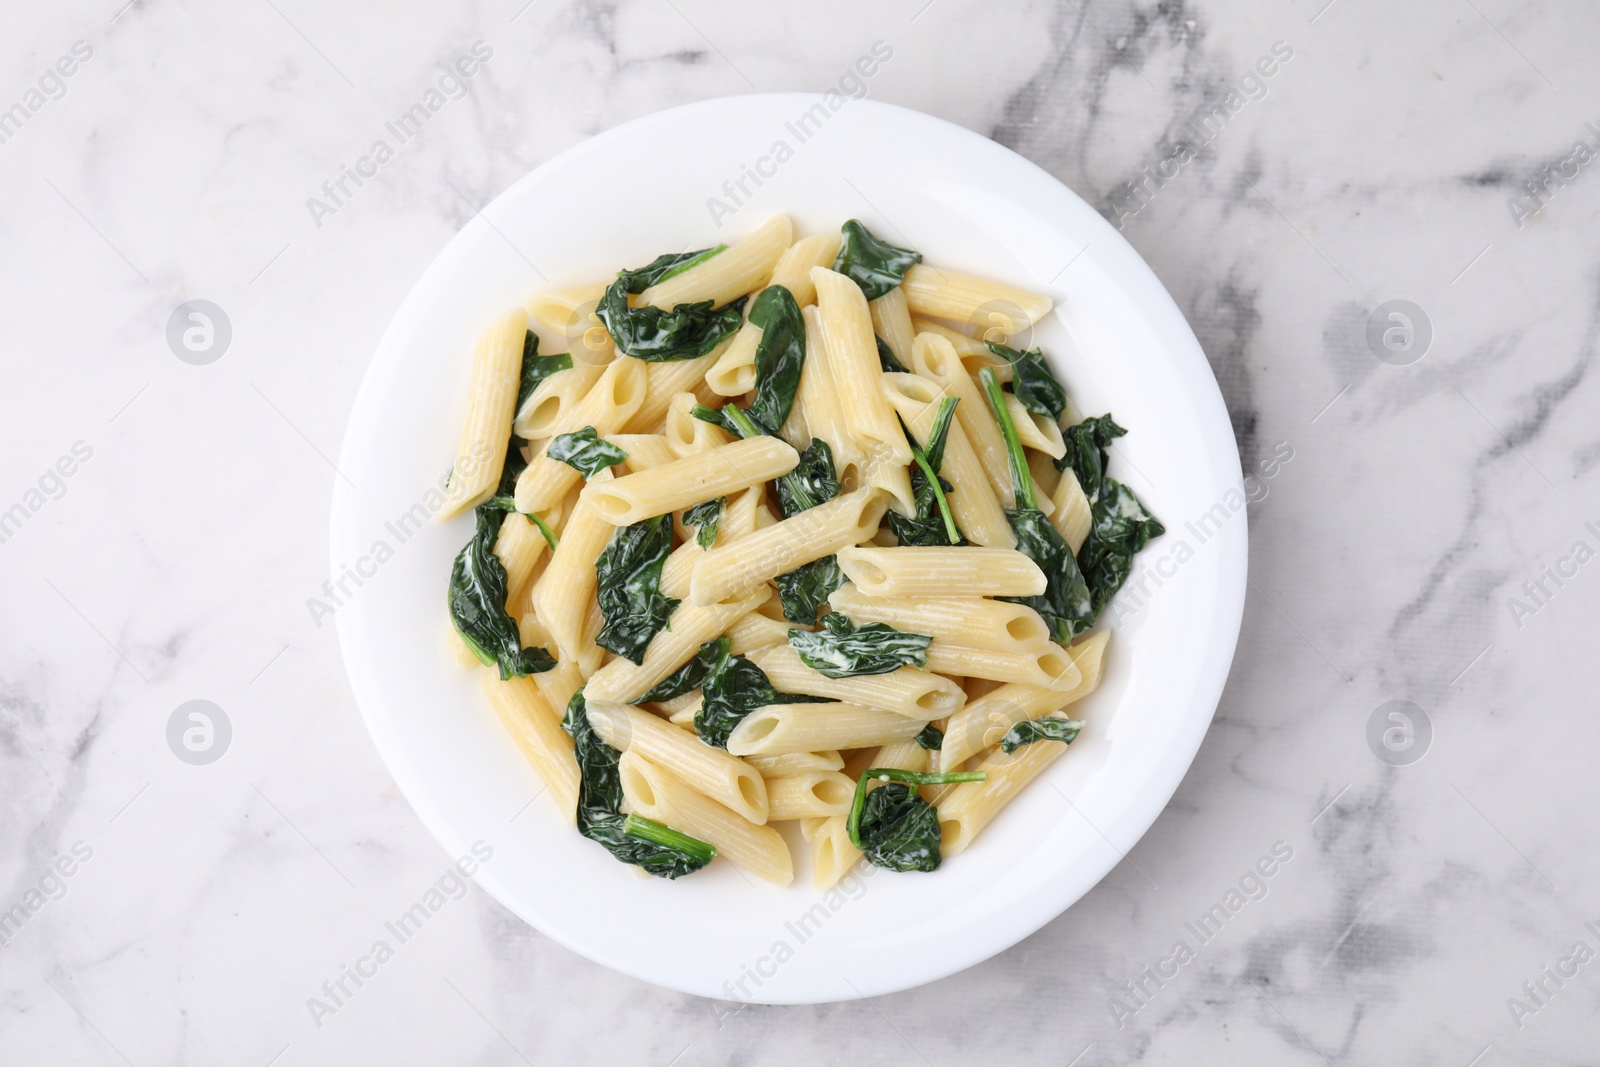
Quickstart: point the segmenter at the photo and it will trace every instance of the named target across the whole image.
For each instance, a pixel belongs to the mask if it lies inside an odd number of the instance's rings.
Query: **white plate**
[[[1203,353],[1169,295],[1131,247],[1083,201],[1029,161],[972,132],[913,111],[857,99],[813,122],[803,144],[799,120],[823,98],[785,93],[713,100],[651,115],[581,143],[517,182],[467,225],[436,258],[399,309],[367,372],[342,446],[331,533],[334,574],[360,570],[363,584],[338,608],[337,623],[353,688],[375,743],[410,804],[453,857],[481,839],[494,850],[476,881],[541,932],[592,960],[653,983],[705,996],[768,1003],[821,1002],[896,991],[948,975],[1016,944],[1075,902],[1115,865],[1161,812],[1192,760],[1219,699],[1237,639],[1246,579],[1246,521],[1225,503],[1241,492],[1241,471],[1227,413]],[[1074,712],[1090,723],[1082,737],[963,853],[932,874],[897,874],[863,866],[849,893],[820,894],[810,887],[809,851],[797,844],[796,884],[784,889],[753,883],[725,863],[676,882],[640,877],[559,821],[539,782],[482,699],[476,679],[454,667],[445,651],[445,591],[452,558],[470,537],[470,516],[412,532],[398,523],[449,466],[461,423],[472,344],[487,321],[536,292],[596,281],[659,255],[734,239],[781,210],[806,234],[858,217],[885,239],[923,251],[928,262],[1050,293],[1058,308],[1035,333],[1081,411],[1112,414],[1131,432],[1113,448],[1113,469],[1169,528],[1140,558],[1132,581],[1147,575],[1145,603],[1115,625],[1104,685]],[[1185,526],[1222,501],[1229,520],[1207,538]],[[711,197],[737,210],[713,220]]]

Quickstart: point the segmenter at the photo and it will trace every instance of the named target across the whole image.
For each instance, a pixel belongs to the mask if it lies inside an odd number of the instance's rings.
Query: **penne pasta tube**
[[[837,771],[820,770],[766,779],[770,806],[769,821],[848,815],[856,783]]]
[[[941,337],[923,333],[913,341],[912,364],[915,372],[938,384],[949,395],[957,397],[956,419],[973,449],[996,497],[1004,508],[1015,506],[1014,488],[1009,471],[1009,461],[1004,438],[987,403],[950,344]]]
[[[664,565],[659,587],[663,595],[681,600],[687,597],[693,572],[708,550],[700,547],[697,538],[685,531],[686,540],[670,553]],[[761,499],[765,487],[758,485],[730,497],[719,522],[716,544],[726,543],[755,529],[764,509]]]
[[[731,732],[728,741],[728,752],[736,756],[755,754],[774,754],[868,747],[913,737],[925,727],[925,722],[881,710],[848,703],[769,704],[748,714]]]
[[[501,522],[493,551],[506,570],[508,595],[507,610],[524,602],[532,576],[548,545],[537,525],[525,515],[509,512]]]
[[[721,252],[639,293],[639,304],[670,310],[682,304],[711,300],[714,307],[720,307],[765,285],[784,251],[790,246],[793,230],[791,220],[785,214],[775,214],[749,235]]]
[[[721,856],[745,871],[784,887],[793,881],[793,859],[781,834],[770,826],[755,825],[713,799],[702,794],[650,760],[630,751],[619,760],[619,776],[625,800],[635,813],[712,844]]]
[[[564,412],[571,410],[589,391],[605,369],[604,364],[582,364],[575,362],[573,367],[553,374],[541,381],[524,401],[513,422],[513,433],[535,443],[548,438]]]
[[[1048,297],[994,282],[922,264],[915,264],[906,272],[902,284],[910,311],[915,314],[972,324],[982,339],[1005,341],[1038,321],[1051,310],[1053,303]]]
[[[965,704],[964,690],[946,677],[903,665],[892,672],[839,679],[830,678],[806,665],[792,646],[784,643],[757,652],[751,657],[779,691],[824,697],[888,711],[924,722],[953,714]]]
[[[811,271],[816,290],[823,343],[822,348],[835,386],[848,431],[863,452],[881,451],[903,465],[912,461],[909,448],[877,383],[882,373],[867,302],[859,286],[845,276],[820,266]]]
[[[915,739],[894,742],[880,746],[870,760],[870,768],[893,769],[922,772],[928,768],[930,752],[922,747]]]
[[[991,483],[958,418],[950,425],[940,472],[955,488],[947,497],[959,530],[971,541],[983,547],[1015,548],[1016,540],[999,499],[995,496]],[[937,383],[920,375],[895,373],[882,375],[883,390],[890,403],[924,449],[932,433],[940,403],[948,394]]]
[[[697,690],[692,694],[693,699],[688,703],[678,707],[668,715],[668,721],[686,730],[694,731],[694,720],[703,705],[703,695]]]
[[[619,752],[633,753],[670,772],[685,784],[759,826],[767,821],[769,805],[765,781],[757,771],[727,752],[706,744],[692,733],[631,705],[590,702],[586,703],[589,722],[601,739]]]
[[[788,753],[777,755],[754,755],[745,757],[747,763],[755,768],[767,779],[796,775],[819,771],[841,771],[845,763],[837,750],[822,752]]]
[[[801,308],[815,302],[815,289],[809,274],[811,267],[831,265],[838,248],[841,236],[835,232],[818,234],[798,240],[783,252],[773,270],[768,287],[781,285],[788,290]],[[756,383],[755,355],[762,330],[747,321],[736,336],[731,346],[724,351],[706,377],[707,384],[716,393],[725,397],[739,396],[752,390]]]
[[[575,659],[581,673],[585,680],[589,679],[611,655],[608,651],[597,644],[597,638],[604,625],[605,620],[597,600],[592,597],[589,602],[582,633]]]
[[[972,769],[987,773],[985,781],[959,783],[953,786],[940,798],[937,808],[942,840],[941,854],[945,856],[955,855],[968,847],[976,836],[1023,788],[1066,751],[1069,746],[1053,741],[1039,741],[1027,745],[1012,754],[1003,754],[996,747]]]
[[[1052,643],[1018,651],[1001,651],[971,648],[936,639],[928,647],[928,669],[939,673],[964,677],[982,677],[1004,682],[1016,682],[1064,691],[1072,690],[1080,681],[1081,675],[1072,658],[1065,649]]]
[[[627,525],[756,486],[790,472],[798,463],[799,455],[789,444],[775,437],[757,436],[677,459],[658,468],[624,476],[603,484],[592,481],[584,493],[597,514],[617,526]]]
[[[900,364],[909,369],[914,332],[904,290],[897,287],[880,297],[869,302],[869,309],[875,333],[884,341]]]
[[[845,479],[847,468],[859,467],[863,459],[863,453],[848,428],[833,376],[824,349],[820,312],[814,305],[803,310],[806,327],[807,352],[795,405],[811,438],[820,438],[828,444],[833,455],[836,471],[842,483]]]
[[[678,458],[663,434],[633,434],[610,434],[604,439],[622,448],[629,456],[622,466],[628,474],[660,467]]]
[[[572,432],[591,425],[600,436],[618,432],[643,401],[647,383],[645,365],[629,356],[615,360],[606,367],[593,386],[577,403],[562,411],[552,428],[551,436]],[[518,478],[515,489],[516,510],[526,513],[542,512],[563,498],[582,476],[575,468],[541,454],[535,456]]]
[[[886,507],[882,493],[867,487],[843,495],[713,549],[702,557],[691,578],[689,602],[705,606],[810,562],[866,540],[875,533]]]
[[[932,333],[948,341],[961,361],[974,376],[980,368],[988,367],[996,373],[997,379],[1003,382],[1012,380],[1013,374],[1009,361],[990,352],[981,341],[967,334],[931,319],[912,316],[913,334]],[[902,360],[910,368],[911,363]]]
[[[527,320],[526,312],[520,308],[494,321],[479,338],[474,355],[466,415],[443,505],[435,517],[442,522],[480,504],[492,496],[500,480],[518,392]]]
[[[1002,394],[1013,422],[1016,426],[1020,443],[1026,448],[1037,450],[1055,460],[1065,455],[1065,443],[1059,426],[1048,418],[1030,411],[1011,393],[1007,392]]]
[[[663,430],[671,402],[678,394],[686,392],[694,393],[702,386],[705,374],[731,342],[731,338],[706,355],[691,359],[648,363],[646,372],[647,384],[646,395],[638,408],[628,419],[625,428],[631,432],[657,433]]]
[[[1008,651],[1042,647],[1053,642],[1052,632],[1036,611],[1026,605],[977,597],[868,597],[851,583],[845,583],[828,598],[832,610],[841,612],[857,624],[881,622],[906,632],[925,634],[934,638],[969,647]]]
[[[615,533],[615,528],[598,514],[587,490],[580,494],[571,516],[563,527],[558,544],[532,592],[531,601],[535,612],[556,643],[562,659],[582,659],[584,632],[590,605],[596,599],[596,562]],[[598,473],[594,485],[603,484],[611,479],[610,470]]]
[[[551,293],[537,295],[529,299],[526,305],[527,313],[532,320],[547,331],[567,338],[570,342],[580,337],[590,329],[601,325],[595,311],[611,281],[600,281],[591,284]],[[575,365],[581,361],[575,353],[573,359]]]
[[[794,625],[780,619],[774,619],[758,612],[752,612],[734,623],[727,631],[731,641],[731,652],[735,655],[746,655],[765,648],[786,643],[788,630]],[[473,664],[478,662],[474,657]]]
[[[588,699],[621,704],[636,700],[693,658],[703,643],[717,637],[772,596],[769,587],[758,585],[744,588],[736,599],[704,606],[682,603],[669,617],[667,628],[657,633],[647,647],[642,665],[620,657],[612,660],[590,677],[585,689]]]
[[[1092,509],[1074,473],[1068,468],[1062,472],[1053,499],[1056,506],[1051,520],[1075,555],[1080,550],[1092,527]]]
[[[849,837],[847,825],[847,814],[809,821],[811,831],[813,886],[820,891],[830,889],[852,870],[862,857],[862,853],[855,848]]]
[[[584,683],[584,678],[576,663],[570,660],[560,660],[550,670],[530,676],[549,706],[559,714],[563,716],[573,696]]]
[[[530,677],[515,677],[502,681],[495,670],[481,670],[480,675],[485,695],[503,725],[546,786],[567,824],[574,825],[580,781],[572,740],[560,726],[560,714],[553,710]]]
[[[1085,697],[1097,688],[1102,676],[1104,651],[1110,632],[1102,630],[1066,649],[1079,670],[1080,680],[1072,689],[1064,691],[1024,684],[1007,684],[972,701],[948,720],[940,753],[940,770],[955,771],[968,758],[987,747],[998,743],[1008,730],[1018,722],[1053,713]]]
[[[838,549],[839,567],[862,594],[875,597],[930,596],[1032,596],[1044,594],[1047,584],[1045,575],[1031,558],[1013,549],[927,546],[886,548],[873,546]]]
[[[682,457],[698,453],[734,440],[726,431],[715,425],[693,417],[691,410],[699,401],[693,392],[681,392],[671,398],[664,420],[663,433],[675,454]]]

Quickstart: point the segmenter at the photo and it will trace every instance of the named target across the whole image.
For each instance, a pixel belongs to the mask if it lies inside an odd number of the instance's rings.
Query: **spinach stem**
[[[1033,482],[1016,428],[1007,407],[998,380],[990,367],[984,367],[980,372],[980,378],[986,397],[1005,438],[1010,466],[1015,486],[1018,506],[1037,511],[1037,506]]]
[[[901,420],[915,461],[929,484],[942,517],[949,542],[957,546],[961,540],[961,534],[954,520],[936,470],[932,466],[923,448],[919,446],[914,436]],[[957,402],[957,398],[946,396],[940,403],[930,429],[929,439],[930,443],[939,435],[941,426],[947,426]]]
[[[537,526],[544,539],[552,551],[559,547],[559,539],[546,521],[536,514],[530,513],[524,513],[529,520]]]
[[[865,851],[866,847],[860,837],[860,820],[864,806],[868,784],[872,781],[892,781],[915,785],[928,785],[983,781],[987,780],[987,772],[917,772],[888,768],[871,768],[862,773],[858,780],[847,824],[850,839],[855,848]]]
[[[709,863],[717,854],[714,846],[655,821],[631,813],[623,823],[623,835],[643,840],[687,854],[700,864]]]

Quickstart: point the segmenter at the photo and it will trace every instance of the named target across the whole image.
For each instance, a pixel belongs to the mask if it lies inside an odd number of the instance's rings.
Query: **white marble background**
[[[1600,329],[1600,167],[1569,156],[1600,120],[1599,13],[1587,5],[1519,0],[978,3],[962,0],[765,5],[666,0],[315,4],[301,0],[11,3],[0,39],[0,109],[50,95],[0,147],[0,512],[21,503],[25,520],[0,546],[0,909],[39,905],[0,947],[0,1062],[23,1064],[762,1064],[863,1063],[1483,1065],[1600,1063],[1600,966],[1573,945],[1600,951],[1600,821],[1596,820],[1599,562],[1560,564],[1578,540],[1600,549],[1596,351]],[[1192,322],[1224,388],[1248,469],[1285,441],[1294,453],[1250,508],[1252,581],[1238,657],[1209,738],[1167,812],[1095,891],[1028,941],[957,977],[865,1003],[738,1011],[625,979],[553,945],[474,888],[448,908],[319,1030],[305,1001],[450,862],[400,797],[362,730],[331,627],[314,628],[304,604],[326,576],[330,463],[371,350],[411,282],[474,210],[531,168],[599,130],[666,106],[727,93],[823,88],[878,38],[897,49],[870,93],[980,130],[1038,162],[1112,216],[1125,183],[1199,139],[1194,126],[1280,40],[1293,55],[1125,226]],[[335,217],[314,226],[304,201],[478,39],[495,50],[467,100],[452,103]],[[1119,1028],[1108,1003],[1279,840],[1294,852],[1269,889]],[[234,739],[220,763],[190,767],[168,751],[165,723],[178,704],[199,697],[226,709]],[[173,307],[195,297],[223,306],[234,328],[229,350],[208,367],[178,361],[164,339]],[[1388,699],[1415,701],[1434,726],[1426,759],[1394,768],[1368,750],[1367,719]],[[1389,366],[1366,343],[1368,313],[1392,298],[1420,305],[1434,336],[1420,363]],[[1508,601],[1557,564],[1577,574],[1521,612]],[[1517,218],[1507,202],[1548,166],[1567,173]],[[58,84],[46,73],[81,40],[93,54]],[[47,473],[76,447],[93,454],[58,481]]]

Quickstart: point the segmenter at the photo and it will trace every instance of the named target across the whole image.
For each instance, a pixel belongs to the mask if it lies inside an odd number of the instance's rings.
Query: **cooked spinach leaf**
[[[682,520],[684,526],[696,530],[696,540],[700,548],[709,550],[715,543],[717,538],[721,520],[727,503],[727,497],[719,497],[712,500],[703,502],[684,510]]]
[[[771,285],[758,295],[751,307],[749,322],[763,330],[755,354],[756,385],[753,398],[746,412],[768,435],[775,435],[789,417],[799,385],[805,357],[806,337],[803,315],[792,294],[783,285]]]
[[[800,453],[798,465],[790,472],[777,479],[777,496],[783,516],[787,518],[831,500],[839,494],[841,487],[836,475],[830,446],[822,438],[813,438],[810,444]]]
[[[516,410],[520,410],[522,405],[543,380],[558,371],[570,369],[572,365],[571,355],[567,353],[543,357],[538,356],[538,337],[531,329],[526,332]]]
[[[964,543],[964,538],[953,517],[946,496],[953,488],[938,475],[958,399],[945,396],[937,410],[927,446],[920,446],[902,418],[900,424],[911,449],[915,466],[911,475],[915,513],[912,517],[905,517],[889,511],[889,524],[900,546],[959,545]]]
[[[712,300],[677,305],[669,311],[651,306],[632,308],[626,299],[722,250],[718,248],[677,255],[663,255],[641,269],[619,271],[616,281],[607,288],[596,310],[620,352],[644,361],[659,362],[696,358],[706,355],[742,324],[743,297],[714,310]]]
[[[1008,754],[1024,745],[1043,740],[1052,740],[1070,744],[1076,739],[1084,725],[1082,721],[1073,720],[1059,716],[1047,716],[1035,719],[1027,719],[1017,722],[1004,736],[1000,742],[1001,751]]]
[[[840,249],[835,258],[832,269],[849,277],[858,284],[869,301],[881,297],[900,284],[907,270],[923,258],[921,253],[891,245],[877,238],[858,220],[852,219],[843,224]]]
[[[785,619],[796,624],[811,626],[816,624],[818,612],[831,595],[844,584],[845,578],[838,564],[836,555],[830,554],[777,576],[774,580],[777,587],[781,608]]]
[[[954,783],[987,780],[985,772],[914,772],[874,767],[864,772],[858,780],[847,825],[851,841],[873,865],[896,871],[931,871],[938,868],[941,858],[942,835],[936,808],[920,798],[916,785]],[[887,783],[869,793],[868,788],[873,781]]]
[[[778,692],[757,664],[741,657],[726,657],[701,683],[703,700],[701,708],[695,714],[694,723],[697,734],[706,744],[725,749],[729,734],[747,715],[761,707],[777,703],[829,703],[827,698]]]
[[[1068,403],[1065,389],[1049,368],[1039,347],[1023,352],[997,342],[984,342],[992,353],[1009,361],[1013,370],[1013,392],[1027,410],[1058,423]]]
[[[677,671],[636,699],[633,703],[659,702],[672,699],[701,686],[705,678],[716,669],[729,654],[732,639],[727,634],[702,644],[695,657]]]
[[[927,649],[932,640],[929,636],[901,631],[885,623],[872,623],[857,627],[843,614],[831,612],[822,618],[823,630],[815,632],[792,629],[788,631],[788,643],[797,650],[802,662],[828,677],[838,679],[866,675],[886,674],[906,665],[924,668],[927,662]]]
[[[504,608],[508,593],[508,580],[504,565],[492,552],[504,515],[497,507],[481,506],[475,509],[475,534],[454,560],[448,592],[448,607],[453,626],[465,644],[483,664],[497,666],[501,679],[543,672],[552,668],[556,662],[546,648],[523,648],[517,623]]]
[[[651,639],[664,627],[680,601],[661,595],[659,584],[663,564],[672,547],[672,529],[668,515],[662,515],[619,528],[597,561],[597,598],[605,623],[595,640],[599,645],[637,664],[641,663]]]
[[[928,750],[941,750],[944,733],[931,723],[918,733],[914,739],[921,748]]]
[[[672,831],[662,834],[655,831],[656,824],[619,813],[623,797],[618,766],[621,754],[598,737],[588,720],[584,695],[581,688],[570,701],[561,727],[573,738],[576,761],[581,774],[576,816],[579,833],[600,844],[622,862],[639,866],[651,874],[673,879],[704,867],[716,853],[710,845]]]
[[[1150,514],[1127,486],[1110,478],[1103,478],[1101,494],[1092,506],[1093,524],[1079,554],[1079,564],[1089,588],[1095,613],[1100,612],[1129,576],[1133,556],[1152,540],[1165,532],[1165,527]]]
[[[1133,556],[1166,530],[1144,507],[1131,490],[1106,474],[1109,444],[1127,432],[1107,415],[1084,420],[1063,433],[1067,450],[1057,469],[1072,470],[1091,506],[1092,526],[1077,559],[1090,591],[1094,611],[1098,614],[1129,576]]]
[[[881,336],[875,334],[874,337],[881,370],[886,373],[902,373],[907,372],[907,368],[901,363],[887,343]]]
[[[991,409],[999,423],[1007,445],[1009,463],[1015,484],[1017,507],[1006,510],[1006,515],[1017,541],[1017,549],[1036,562],[1048,579],[1045,593],[1036,596],[999,598],[1033,607],[1051,628],[1057,640],[1064,643],[1093,627],[1095,612],[1087,585],[1068,544],[1047,517],[1037,509],[1033,483],[1014,424],[992,369],[984,368],[979,376]]]
[[[587,479],[592,478],[601,470],[623,463],[628,459],[628,453],[618,445],[600,438],[594,426],[586,426],[579,430],[555,436],[550,442],[545,453],[548,458],[565,463],[577,470]]]

